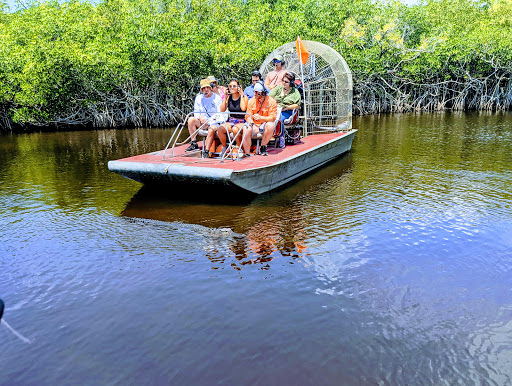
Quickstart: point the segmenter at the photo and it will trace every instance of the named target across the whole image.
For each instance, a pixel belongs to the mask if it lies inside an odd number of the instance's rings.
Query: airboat
[[[169,183],[177,187],[188,185],[218,187],[246,191],[259,194],[275,189],[316,169],[349,151],[356,131],[352,127],[352,77],[350,69],[341,55],[329,46],[313,41],[301,41],[301,45],[295,42],[285,44],[270,53],[259,68],[264,78],[273,68],[273,59],[280,53],[286,62],[286,70],[293,72],[301,79],[303,90],[303,108],[294,123],[286,127],[290,145],[283,148],[268,146],[268,156],[257,155],[239,158],[228,151],[221,157],[209,158],[204,156],[201,147],[195,152],[185,152],[190,137],[180,143],[181,134],[186,125],[187,117],[174,131],[165,149],[146,154],[138,155],[108,162],[109,170],[149,186],[161,186]],[[304,60],[303,46],[309,55]]]

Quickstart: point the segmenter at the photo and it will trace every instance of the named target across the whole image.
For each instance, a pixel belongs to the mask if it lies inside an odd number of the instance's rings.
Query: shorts
[[[264,133],[266,123],[265,122],[259,125],[254,123],[253,123],[251,127],[252,129],[253,134],[257,134],[258,132],[262,134]]]
[[[233,126],[237,124],[240,124],[245,122],[246,121],[242,118],[243,119],[235,118],[230,117],[229,119],[229,123]]]

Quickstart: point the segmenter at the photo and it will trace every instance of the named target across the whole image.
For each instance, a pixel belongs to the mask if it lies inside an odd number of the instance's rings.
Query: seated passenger
[[[242,138],[242,134],[237,135],[245,121],[245,113],[247,109],[248,101],[247,96],[242,94],[242,88],[238,80],[234,78],[228,83],[228,91],[220,109],[223,112],[229,109],[229,120],[220,126],[218,131],[218,135],[223,147],[221,155],[223,155],[227,147],[227,131],[233,136],[236,136],[236,142],[240,147]]]
[[[213,92],[221,97],[222,100],[224,100],[227,92],[227,88],[223,86],[219,86],[219,84],[215,77],[213,76],[208,76],[207,80],[208,79],[210,81],[212,89]]]
[[[282,81],[282,85],[276,87],[270,92],[270,96],[274,98],[279,106],[282,108],[281,111],[280,120],[283,128],[283,132],[279,139],[279,147],[283,148],[285,147],[284,130],[284,121],[292,115],[294,109],[298,109],[300,107],[301,97],[300,93],[295,87],[295,75],[291,72],[286,72],[286,73]]]
[[[218,130],[215,121],[215,114],[219,113],[222,102],[221,98],[217,94],[213,93],[209,79],[202,79],[200,85],[201,93],[196,96],[194,104],[194,116],[191,116],[188,120],[188,128],[191,139],[191,144],[185,151],[189,151],[197,150],[199,148],[196,139],[197,135],[196,130],[206,123],[206,125],[202,128],[214,131]],[[206,143],[203,151],[209,148],[210,143]]]
[[[276,55],[273,61],[274,67],[275,65],[275,70],[269,72],[266,77],[265,84],[268,88],[272,89],[278,85],[282,85],[282,80],[287,71],[282,67],[285,66],[285,62],[283,59],[282,55]]]
[[[266,146],[272,137],[275,128],[274,121],[276,120],[277,110],[277,103],[273,98],[267,95],[262,81],[259,81],[254,87],[254,92],[255,96],[248,103],[246,118],[248,125],[244,129],[244,136],[243,149],[246,157],[250,154],[251,136],[258,133],[262,133],[262,137],[260,151],[260,155],[268,155],[266,148]]]
[[[254,86],[257,82],[261,80],[262,77],[260,71],[256,70],[252,72],[252,74],[251,79],[252,83],[251,85],[245,88],[244,93],[248,98],[248,100],[252,99],[254,96]],[[266,85],[265,87],[268,95],[269,92],[270,94],[270,90]]]

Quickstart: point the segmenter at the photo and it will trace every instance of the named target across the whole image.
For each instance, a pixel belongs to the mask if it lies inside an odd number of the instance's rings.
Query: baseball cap
[[[256,83],[254,87],[254,91],[257,92],[263,92],[264,90],[264,88],[262,84],[260,83]]]

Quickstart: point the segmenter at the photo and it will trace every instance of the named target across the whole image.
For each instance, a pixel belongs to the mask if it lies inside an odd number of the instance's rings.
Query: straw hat
[[[200,87],[201,89],[205,87],[211,87],[210,80],[206,78],[200,81]]]

